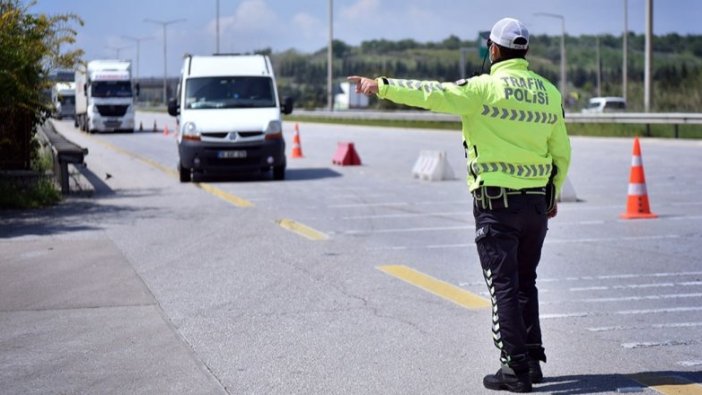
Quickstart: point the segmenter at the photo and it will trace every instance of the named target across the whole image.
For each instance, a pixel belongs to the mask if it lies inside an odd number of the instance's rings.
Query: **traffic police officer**
[[[529,34],[525,25],[513,18],[503,18],[494,25],[489,36],[488,47],[491,64],[490,73],[454,83],[383,78],[372,79],[356,76],[348,77],[355,84],[357,92],[428,110],[459,115],[462,121],[463,142],[467,159],[467,178],[470,191],[474,198],[475,240],[482,269],[492,299],[493,340],[500,353],[501,368],[493,375],[486,376],[483,381],[485,388],[518,392],[530,392],[534,383],[543,379],[539,361],[546,361],[540,330],[538,296],[535,280],[548,220],[557,214],[556,195],[565,181],[570,161],[570,145],[565,125],[561,94],[549,81],[529,70],[525,57],[529,46]]]

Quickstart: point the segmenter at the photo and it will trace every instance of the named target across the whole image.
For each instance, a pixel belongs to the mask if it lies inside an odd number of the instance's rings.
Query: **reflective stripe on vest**
[[[428,93],[434,91],[442,91],[443,89],[440,83],[431,81],[408,80],[400,79],[388,79],[388,84],[391,86],[398,86],[404,88],[414,89],[419,90],[423,90]]]
[[[477,175],[483,173],[500,171],[502,173],[514,176],[523,177],[544,177],[550,175],[552,167],[550,164],[528,165],[514,164],[501,162],[481,163],[476,163],[474,162],[470,165],[473,172]]]
[[[493,106],[483,105],[483,109],[481,115],[497,119],[514,121],[550,124],[555,124],[558,119],[558,115],[554,113],[525,110],[512,109]]]

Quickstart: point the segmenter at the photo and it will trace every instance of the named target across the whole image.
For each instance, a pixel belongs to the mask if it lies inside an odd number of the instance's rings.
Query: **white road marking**
[[[349,235],[365,234],[388,233],[396,233],[419,232],[433,231],[456,230],[461,230],[474,229],[475,227],[471,225],[462,225],[460,226],[430,227],[401,228],[372,229],[364,230],[352,230],[337,232],[338,233]]]
[[[646,348],[668,346],[688,345],[695,342],[688,341],[668,340],[667,341],[657,342],[640,342],[622,343],[621,346],[627,349]]]
[[[451,215],[460,216],[464,216],[472,222],[473,219],[471,214],[470,214],[465,211],[455,211],[453,212],[432,212],[424,213],[420,212],[416,213],[406,213],[384,214],[369,215],[347,216],[340,217],[340,219],[345,220],[357,220],[372,219],[395,218],[429,217],[447,216]]]
[[[680,361],[676,364],[687,367],[702,366],[702,360],[695,360],[691,361]]]
[[[588,331],[595,332],[602,332],[613,331],[628,330],[651,329],[681,328],[694,327],[702,326],[702,322],[683,322],[681,323],[675,323],[653,324],[647,325],[625,326],[621,325],[615,326],[593,327],[586,328]]]
[[[596,316],[619,315],[641,315],[646,314],[669,313],[696,311],[702,311],[702,307],[678,307],[674,308],[643,309],[635,310],[626,310],[610,312],[581,312],[567,313],[545,314],[541,315],[541,319],[575,318],[581,317]]]
[[[664,283],[631,284],[627,285],[602,286],[582,287],[577,287],[569,288],[569,291],[573,292],[613,290],[618,289],[631,289],[654,288],[668,287],[681,286],[695,286],[702,285],[702,281],[691,281],[687,282],[678,282],[674,283],[670,282]]]

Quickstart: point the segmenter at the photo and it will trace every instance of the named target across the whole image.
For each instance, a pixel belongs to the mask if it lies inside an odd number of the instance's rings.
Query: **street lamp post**
[[[120,59],[120,54],[121,50],[129,48],[128,46],[116,47],[108,46],[107,48],[115,51],[115,57],[116,59]]]
[[[644,70],[644,111],[649,112],[651,108],[652,75],[653,49],[653,0],[647,0],[645,6],[645,20],[646,24],[645,29],[645,46],[644,57],[645,61]]]
[[[327,78],[328,110],[333,111],[333,67],[333,0],[328,0],[329,35],[328,40],[327,63],[328,63]]]
[[[216,53],[220,53],[220,1],[216,0]]]
[[[164,44],[163,48],[164,64],[163,89],[163,101],[167,106],[167,34],[166,29],[168,25],[185,21],[185,19],[179,19],[166,21],[162,21],[150,19],[145,19],[144,22],[152,23],[161,25],[163,29],[163,40]]]
[[[560,66],[561,75],[560,88],[563,100],[565,101],[567,97],[567,85],[566,62],[565,35],[565,17],[559,14],[547,13],[540,12],[533,14],[537,16],[542,16],[560,19],[561,21],[561,44],[560,42],[561,62]]]
[[[136,75],[135,80],[139,81],[140,75],[140,45],[141,41],[144,41],[149,40],[154,38],[152,37],[138,37],[122,36],[122,38],[128,40],[132,41],[136,43]]]
[[[627,98],[627,94],[628,70],[628,11],[628,1],[624,0],[624,29],[622,41],[622,81],[622,96],[626,103]]]

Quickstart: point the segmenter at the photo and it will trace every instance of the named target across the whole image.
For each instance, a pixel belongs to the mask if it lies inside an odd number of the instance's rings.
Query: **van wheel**
[[[190,182],[192,179],[191,173],[190,169],[182,167],[182,165],[178,165],[179,169],[180,182],[183,183]]]
[[[272,171],[273,179],[276,180],[284,180],[285,178],[285,166],[275,166]]]

